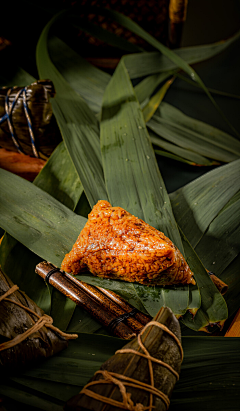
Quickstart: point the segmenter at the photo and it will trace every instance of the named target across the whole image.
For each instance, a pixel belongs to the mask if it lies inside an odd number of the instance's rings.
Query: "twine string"
[[[67,334],[60,330],[56,327],[52,325],[53,321],[52,317],[45,314],[41,316],[31,309],[20,303],[7,297],[12,294],[20,288],[16,285],[12,286],[7,292],[0,296],[0,302],[4,300],[14,304],[22,308],[26,311],[36,316],[38,319],[33,326],[23,333],[18,335],[11,340],[0,344],[0,351],[2,351],[11,348],[16,345],[20,343],[26,339],[31,335],[39,330],[44,326],[56,332],[61,336],[67,339],[74,339],[79,336],[76,334]]]
[[[11,105],[9,99],[12,91],[17,87],[15,87],[8,89],[5,100],[5,113],[0,119],[0,125],[5,121],[7,121],[12,140],[19,153],[24,154],[24,152],[18,139],[15,134],[12,120],[12,116],[13,110],[17,102],[21,95],[23,95],[23,102],[24,112],[26,117],[32,148],[33,153],[36,158],[40,158],[37,149],[31,120],[27,101],[27,97],[26,93],[27,87],[25,87],[18,91]]]
[[[92,398],[107,404],[113,405],[122,409],[132,411],[143,411],[147,410],[152,411],[154,407],[153,404],[153,395],[157,396],[162,399],[168,410],[170,403],[168,396],[154,386],[154,379],[152,362],[155,362],[165,367],[175,376],[178,381],[179,375],[171,366],[166,363],[151,356],[141,340],[141,336],[148,327],[153,325],[158,327],[169,334],[176,342],[180,352],[181,362],[183,359],[183,350],[180,342],[176,335],[169,330],[166,326],[153,320],[144,327],[138,335],[138,343],[143,352],[142,353],[133,349],[125,349],[117,350],[115,354],[132,353],[147,359],[148,360],[148,364],[150,376],[150,384],[147,384],[127,376],[107,371],[108,370],[100,370],[95,373],[95,375],[99,374],[103,375],[103,379],[89,382],[81,391],[80,394],[84,394]],[[122,397],[122,402],[103,396],[93,391],[88,389],[89,387],[100,384],[105,384],[110,383],[118,386]],[[126,391],[126,386],[130,386],[142,390],[144,390],[150,394],[149,402],[149,406],[146,407],[139,403],[134,404],[131,398],[131,394]]]
[[[135,316],[135,314],[139,312],[137,308],[135,308],[131,311],[120,315],[118,317],[111,321],[109,325],[108,326],[109,329],[113,331],[115,328],[119,323],[123,322],[128,319]]]

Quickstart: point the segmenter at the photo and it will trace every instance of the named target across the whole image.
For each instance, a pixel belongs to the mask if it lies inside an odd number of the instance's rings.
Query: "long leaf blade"
[[[53,110],[64,139],[65,143],[81,181],[90,204],[92,206],[100,199],[107,199],[108,197],[105,188],[101,164],[101,156],[99,142],[99,128],[97,120],[93,113],[82,98],[74,91],[64,79],[50,60],[47,45],[49,32],[51,25],[65,14],[60,13],[49,22],[41,34],[37,47],[37,63],[40,76],[44,78],[50,77],[54,83],[56,90],[56,97],[52,102]]]
[[[112,205],[122,206],[130,212],[166,234],[182,250],[180,235],[174,219],[166,190],[156,162],[154,153],[145,125],[142,113],[122,59],[117,68],[104,94],[101,127],[101,145],[105,178],[107,188]],[[157,301],[157,305],[162,302],[166,305],[171,306],[176,314],[181,315],[186,311],[188,300],[188,287],[179,290],[164,290],[159,287],[152,289],[136,285],[134,286],[147,310],[153,315],[157,312],[153,300]],[[181,294],[181,298],[176,297]]]

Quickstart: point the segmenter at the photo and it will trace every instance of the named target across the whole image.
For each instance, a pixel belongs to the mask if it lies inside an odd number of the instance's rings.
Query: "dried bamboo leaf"
[[[48,327],[46,321],[40,328],[29,334],[28,338],[26,338],[9,348],[5,348],[1,347],[0,356],[0,362],[1,374],[6,376],[22,372],[27,368],[49,357],[67,347],[68,343],[66,336],[60,335],[60,331]],[[8,295],[6,299],[1,299],[0,330],[0,341],[1,345],[7,344],[27,331],[31,331],[38,319],[44,316],[44,313],[26,294],[19,290],[15,284],[16,290]],[[11,290],[15,285],[5,273],[0,269],[0,289],[1,297]],[[27,311],[28,309],[32,312]]]

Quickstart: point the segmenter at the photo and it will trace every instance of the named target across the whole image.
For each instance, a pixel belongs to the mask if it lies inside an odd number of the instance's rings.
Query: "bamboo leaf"
[[[197,166],[204,165],[216,165],[207,161],[209,160],[203,158],[202,164],[199,164],[195,162],[188,160],[185,158],[181,157],[178,155],[171,153],[173,152],[168,152],[164,150],[162,150],[154,149],[155,153],[158,155],[172,159],[177,161],[182,162],[189,165],[194,166],[199,165]],[[177,152],[178,152],[178,149],[177,151],[173,145],[174,149],[173,150]],[[153,140],[152,143],[154,144]],[[163,144],[164,146],[164,143]],[[204,163],[206,164],[203,164]]]
[[[51,304],[51,297],[49,289],[43,281],[39,277],[34,274],[35,267],[40,261],[39,256],[32,252],[17,241],[6,232],[0,247],[0,263],[5,273],[22,289],[46,312],[50,314]],[[63,143],[60,144],[53,153],[44,167],[35,179],[34,184],[52,195],[68,207],[74,209],[83,190],[82,186],[75,171],[68,154]]]
[[[175,62],[169,59],[164,53],[154,52],[145,52],[143,53],[136,53],[126,56],[126,65],[129,73],[130,79],[139,78],[147,75],[154,74],[165,71],[175,69],[179,66]],[[175,54],[189,64],[194,64],[208,59],[222,52],[238,39],[239,39],[240,35],[240,30],[235,35],[231,37],[227,40],[214,43],[206,45],[195,46],[176,49],[174,51]]]
[[[66,253],[71,249],[73,241],[75,241],[80,231],[86,223],[86,219],[75,214],[65,206],[56,200],[50,195],[34,185],[15,175],[4,170],[0,169],[1,190],[2,196],[0,205],[1,213],[0,217],[1,221],[0,225],[10,234],[32,251],[44,259],[51,262],[55,265],[59,266]]]
[[[182,112],[175,107],[171,105],[164,102],[159,108],[154,118],[155,121],[162,123],[162,125],[166,127],[168,125],[176,127],[181,131],[181,130],[185,133],[191,132],[196,141],[200,140],[202,145],[207,143],[212,144],[216,150],[219,148],[224,150],[228,155],[231,153],[235,155],[235,159],[240,156],[240,142],[236,139],[230,135],[208,124],[187,116]]]
[[[182,249],[180,236],[174,219],[166,190],[156,162],[155,157],[139,105],[124,64],[124,60],[122,59],[115,72],[105,92],[103,102],[101,128],[101,144],[104,172],[106,184],[110,200],[113,205],[122,206],[130,212],[156,228],[162,230],[166,235],[172,239],[179,249]]]
[[[215,271],[219,276],[237,256],[239,252],[240,246],[240,191],[229,201],[232,201],[225,206],[211,223],[196,247],[196,252],[201,255],[203,264],[211,271]]]
[[[145,125],[142,113],[122,59],[117,68],[105,92],[103,102],[101,128],[101,145],[106,185],[112,205],[122,206],[130,212],[166,234],[181,250],[182,248],[180,236],[174,219],[166,190],[156,162],[155,157]],[[138,285],[134,285],[146,309],[153,315],[162,301],[172,308],[175,313],[181,315],[185,312],[188,302],[188,286],[175,290],[167,290],[157,287],[151,288]]]
[[[205,137],[204,133],[197,133],[185,127],[177,125],[175,121],[170,121],[154,116],[147,124],[148,128],[168,141],[178,146],[183,149],[188,150],[194,154],[198,154],[202,156],[207,157],[214,160],[224,162],[230,162],[238,159],[240,155],[236,152],[232,153],[233,149],[231,147],[231,142],[225,139],[224,146],[226,147],[220,147],[215,140],[214,142],[211,134]],[[236,143],[238,143],[236,139]]]
[[[202,155],[216,160],[225,162],[232,161],[238,158],[240,154],[240,143],[230,135],[206,124],[186,116],[174,107],[165,103],[158,112],[159,116],[154,116],[154,121],[148,124],[154,131],[180,146],[190,150],[188,154],[188,159],[193,163],[202,164],[206,165],[210,164],[208,159],[201,163],[195,161],[194,157],[201,153]],[[109,75],[94,67],[58,39],[54,37],[50,43],[50,48],[51,56],[58,68],[76,91],[80,94],[93,109],[96,112],[100,110],[102,98],[104,90],[110,79]],[[162,76],[167,77],[167,73],[171,74],[173,71],[157,75],[149,76],[138,84],[135,88],[137,96],[141,102],[150,95],[157,86]],[[189,155],[194,151],[193,158],[189,159]],[[125,62],[127,63],[129,56],[125,56]],[[167,120],[171,122],[166,124]]]
[[[202,165],[207,166],[216,165],[216,162],[211,161],[195,152],[193,152],[187,149],[184,149],[174,144],[172,144],[161,138],[154,133],[149,130],[149,134],[151,139],[152,144],[161,148],[168,151],[169,152],[165,152],[162,150],[156,150],[155,148],[155,152],[160,155],[164,155],[177,160],[185,162],[191,165]]]
[[[154,94],[154,95],[149,101],[146,106],[144,106],[143,110],[143,114],[145,122],[148,122],[152,117],[160,104],[165,96],[169,88],[172,84],[175,78],[176,77],[173,77],[167,81],[160,89],[159,91]]]
[[[219,411],[233,410],[237,411],[239,403],[239,372],[240,368],[239,343],[238,338],[210,337],[197,337],[182,337],[182,342],[184,353],[184,358],[181,368],[180,378],[175,386],[171,400],[171,409],[181,411],[192,410],[192,404],[198,410],[203,408],[209,411],[217,407]],[[79,339],[71,341],[68,348],[34,368],[26,372],[19,377],[15,377],[4,381],[4,385],[0,387],[1,393],[6,394],[5,388],[18,385],[25,394],[22,398],[18,396],[19,404],[24,403],[24,396],[36,394],[35,401],[39,398],[43,398],[54,403],[61,401],[65,402],[72,396],[77,394],[104,362],[114,354],[116,350],[121,349],[125,343],[123,340],[99,335],[94,336],[85,334],[79,334]],[[46,410],[45,405],[40,401],[40,409]],[[7,393],[9,397],[14,396],[13,387],[12,391]]]
[[[168,71],[163,73],[152,75],[146,77],[142,80],[134,87],[135,93],[140,104],[141,104],[147,100],[162,82],[166,80],[167,78],[176,73],[176,70],[170,70]],[[125,59],[126,61],[126,56]]]
[[[11,173],[0,169],[0,182],[1,192],[4,198],[0,203],[0,226],[4,228],[8,233],[42,259],[50,262],[59,267],[65,255],[72,247],[80,232],[86,224],[87,219],[74,213],[61,203],[56,200],[48,194],[29,182]],[[81,277],[82,280],[95,285],[114,290],[128,298],[136,307],[142,308],[141,303],[132,284],[119,281],[112,281],[100,279],[89,274]],[[65,297],[60,295],[58,292],[54,292],[54,299],[61,300],[61,304],[56,303],[56,307],[52,312],[56,323],[60,327],[67,327],[75,307],[75,304],[70,301],[66,301]],[[11,255],[7,262],[12,269]],[[64,304],[64,316],[59,315],[62,309]],[[32,269],[32,276],[37,277],[34,272],[35,264]],[[25,280],[24,278],[22,289],[26,289]],[[3,262],[5,258],[3,247]],[[8,245],[5,246],[8,254]],[[21,264],[21,270],[25,269]],[[9,277],[13,278],[11,272]]]
[[[223,325],[225,320],[228,318],[228,312],[226,302],[213,283],[204,267],[183,233],[182,234],[182,239],[187,260],[187,261],[194,273],[195,278],[200,291],[201,297],[201,310],[198,310],[199,306],[195,312],[197,316],[193,317],[188,313],[184,316],[182,320],[184,324],[188,325],[188,327],[198,331],[202,330],[212,324],[218,324]]]
[[[220,108],[216,103],[214,99],[201,79],[193,68],[189,66],[189,64],[177,54],[159,42],[147,32],[143,30],[140,26],[130,19],[119,13],[108,9],[99,9],[105,15],[111,17],[115,21],[142,38],[158,50],[165,56],[173,62],[177,67],[181,69],[185,72],[195,81],[200,85],[207,95],[213,104],[216,109],[235,134],[239,136],[238,132],[235,129],[230,123]],[[96,7],[97,12],[98,7]]]
[[[55,36],[52,36],[48,41],[49,56],[57,69],[74,90],[83,98],[94,113],[98,113],[101,109],[103,93],[111,77],[110,74],[104,72],[91,64],[85,59],[81,57],[78,53],[73,50],[64,42]]]
[[[101,13],[104,15],[109,17],[129,30],[141,37],[150,44],[162,53],[166,58],[171,60],[175,64],[174,68],[178,67],[184,71],[195,81],[199,84],[206,93],[213,104],[223,118],[236,135],[239,133],[234,129],[209,92],[207,88],[204,84],[201,79],[192,67],[180,56],[159,42],[129,18],[117,12],[115,12],[109,9],[105,9],[98,7],[92,7],[91,12]],[[59,14],[54,20],[58,19],[58,18],[63,16],[66,12],[66,11]],[[238,32],[235,38],[234,36],[234,41],[238,38],[239,34]],[[126,59],[126,65],[128,68],[128,59]],[[232,43],[230,41],[227,46],[230,44]],[[167,68],[172,69],[173,67]],[[152,74],[148,72],[147,74]]]
[[[217,168],[207,173],[173,193],[170,196],[174,214],[177,222],[193,247],[195,248],[210,224],[213,220],[232,197],[234,195],[239,191],[240,187],[239,173],[240,171],[240,160],[236,160],[226,165]]]
[[[37,403],[37,408],[32,409],[38,411],[39,409],[47,411],[62,411],[62,403],[56,402],[56,400],[52,398],[42,398],[36,393],[26,392],[25,387],[11,387],[11,385],[7,385],[3,383],[0,388],[0,393],[6,397],[9,397],[20,403],[21,405],[24,404],[28,406],[35,407]]]
[[[64,79],[53,64],[50,59],[47,47],[48,36],[50,28],[54,22],[64,15],[60,13],[49,22],[43,31],[38,42],[36,54],[37,60],[37,64],[40,76],[44,78],[51,78],[56,88],[56,96],[52,102],[53,110],[63,137],[64,141],[84,188],[84,190],[91,206],[92,206],[100,199],[107,199],[108,197],[105,188],[101,162],[101,156],[99,142],[99,128],[97,120],[93,113],[82,98],[74,91]]]

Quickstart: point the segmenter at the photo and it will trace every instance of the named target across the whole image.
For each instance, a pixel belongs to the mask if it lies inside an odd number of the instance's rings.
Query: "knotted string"
[[[56,327],[52,325],[53,321],[52,317],[45,314],[41,316],[31,309],[22,304],[7,297],[12,294],[20,288],[16,285],[12,286],[7,292],[0,297],[0,302],[4,300],[14,304],[22,308],[28,312],[38,317],[38,321],[30,328],[25,332],[17,336],[11,340],[0,344],[0,351],[8,349],[22,342],[32,334],[36,332],[44,326],[56,332],[61,336],[67,339],[74,339],[79,336],[76,334],[67,334],[63,332]]]
[[[18,139],[14,132],[14,129],[12,120],[12,116],[13,110],[17,102],[21,95],[23,95],[23,105],[25,114],[27,121],[30,136],[32,148],[33,153],[36,158],[40,158],[37,150],[36,147],[35,139],[33,131],[32,124],[27,103],[27,98],[26,93],[27,87],[25,87],[18,91],[11,105],[9,99],[11,93],[16,87],[15,85],[15,87],[8,89],[5,100],[5,113],[0,119],[0,124],[1,124],[5,121],[7,121],[12,140],[19,153],[25,154]]]
[[[129,377],[104,370],[100,370],[95,373],[95,375],[102,373],[103,379],[90,382],[81,390],[80,394],[84,394],[92,398],[125,410],[134,411],[143,411],[147,410],[152,411],[153,407],[153,395],[157,396],[162,399],[168,410],[170,403],[168,396],[161,391],[154,387],[154,379],[152,361],[165,367],[175,376],[178,381],[179,375],[171,366],[166,363],[151,356],[141,340],[141,335],[143,334],[147,327],[154,325],[167,332],[176,342],[179,348],[182,362],[183,358],[183,350],[180,342],[176,335],[169,330],[166,326],[153,320],[148,323],[141,331],[138,335],[138,343],[144,354],[133,349],[124,349],[118,350],[115,354],[133,353],[147,359],[149,368],[150,378],[150,384],[146,384],[142,382]],[[119,387],[120,392],[122,396],[122,403],[111,398],[108,398],[101,395],[88,389],[88,387],[100,384],[108,384],[111,383]],[[150,400],[149,406],[146,407],[139,403],[134,404],[131,398],[131,394],[127,392],[125,386],[129,386],[143,390],[144,390],[150,393]]]

